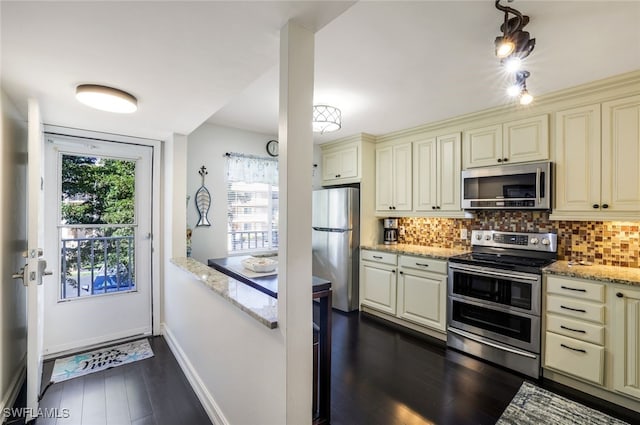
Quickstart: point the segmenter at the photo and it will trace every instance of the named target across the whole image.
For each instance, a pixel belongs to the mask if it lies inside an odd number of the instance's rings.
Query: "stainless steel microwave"
[[[543,162],[508,165],[470,169],[462,171],[462,208],[469,210],[481,209],[518,210],[550,210],[552,197],[551,190],[551,184],[552,162]]]

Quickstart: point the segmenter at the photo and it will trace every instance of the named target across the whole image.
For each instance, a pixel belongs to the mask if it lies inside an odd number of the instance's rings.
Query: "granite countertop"
[[[413,255],[437,259],[448,260],[450,257],[470,252],[466,249],[452,248],[443,248],[423,246],[408,244],[398,244],[392,245],[376,244],[374,245],[362,245],[361,248],[364,249],[398,254]]]
[[[215,270],[210,267],[191,258],[172,258],[171,262],[181,269],[189,273],[195,278],[200,281],[212,290],[267,327],[274,330],[277,326],[277,299],[220,272]]]
[[[587,279],[610,283],[634,285],[640,286],[640,269],[636,268],[620,267],[597,265],[582,265],[567,261],[557,261],[543,269],[543,273]]]

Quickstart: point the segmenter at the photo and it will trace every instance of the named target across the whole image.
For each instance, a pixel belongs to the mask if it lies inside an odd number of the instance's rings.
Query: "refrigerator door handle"
[[[317,227],[313,227],[313,230],[317,231],[330,232],[344,233],[345,232],[351,231],[351,229],[343,229],[329,228]]]

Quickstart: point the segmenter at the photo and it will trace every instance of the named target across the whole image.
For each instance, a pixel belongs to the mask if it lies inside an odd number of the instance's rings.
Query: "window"
[[[228,233],[227,240],[228,252],[247,252],[277,249],[278,245],[278,205],[279,201],[278,178],[278,164],[276,159],[258,157],[240,154],[228,154],[227,163]]]

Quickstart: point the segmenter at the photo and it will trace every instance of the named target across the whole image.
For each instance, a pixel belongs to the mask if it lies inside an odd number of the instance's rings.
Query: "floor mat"
[[[502,414],[496,425],[573,425],[577,424],[584,425],[621,425],[628,424],[603,413],[567,399],[525,381],[518,392]]]
[[[51,381],[55,383],[107,369],[151,357],[154,355],[147,339],[143,339],[114,346],[103,348],[58,359],[55,362],[52,374]]]

